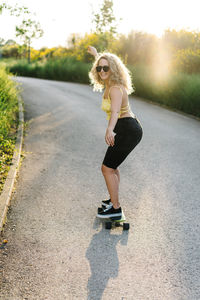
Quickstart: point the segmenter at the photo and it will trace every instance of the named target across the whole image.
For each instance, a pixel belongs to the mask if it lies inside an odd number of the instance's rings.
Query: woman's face
[[[110,73],[111,72],[110,69],[106,72],[105,72],[102,67],[100,72],[98,72],[98,73],[100,77],[103,81],[105,81],[109,79]],[[101,58],[98,64],[98,66],[105,67],[103,66],[109,67],[108,61],[106,59],[102,58],[102,60]]]

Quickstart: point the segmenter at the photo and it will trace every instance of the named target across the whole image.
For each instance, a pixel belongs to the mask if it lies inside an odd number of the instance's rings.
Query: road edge
[[[6,222],[7,218],[7,214],[8,208],[10,205],[11,198],[14,185],[17,174],[19,168],[21,155],[23,139],[24,125],[24,116],[21,96],[18,96],[19,116],[19,124],[17,132],[17,136],[12,161],[12,163],[7,176],[6,180],[4,184],[3,190],[0,196],[0,234],[2,234],[3,229],[4,225]]]

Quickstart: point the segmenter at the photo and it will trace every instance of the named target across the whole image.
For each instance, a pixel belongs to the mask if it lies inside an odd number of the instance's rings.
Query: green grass
[[[0,67],[0,192],[1,192],[11,163],[14,149],[15,145],[16,135],[16,131],[18,123],[18,94],[17,90],[16,85],[10,78],[11,74],[7,74],[4,68]]]

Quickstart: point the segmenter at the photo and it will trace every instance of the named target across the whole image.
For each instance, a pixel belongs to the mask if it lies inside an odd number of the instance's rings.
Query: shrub
[[[2,189],[2,184],[5,180],[12,158],[15,142],[15,135],[17,126],[18,116],[18,97],[17,99],[18,93],[16,87],[16,83],[11,80],[10,75],[12,74],[6,74],[5,69],[0,68],[0,192]]]
[[[189,74],[196,73],[200,73],[200,49],[195,50],[189,49],[182,49],[184,50],[179,50],[174,56],[173,64],[174,68],[175,69],[179,71],[188,73]]]
[[[168,77],[162,78],[155,78],[153,74],[154,74],[154,70],[149,67],[142,65],[137,65],[134,67],[129,67],[132,73],[133,81],[136,89],[135,94],[136,95],[167,106],[184,112],[190,114],[200,117],[200,74],[189,74],[177,72],[170,73]]]

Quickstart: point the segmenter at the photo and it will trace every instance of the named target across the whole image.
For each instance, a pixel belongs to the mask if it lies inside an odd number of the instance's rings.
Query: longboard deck
[[[122,222],[126,220],[126,218],[123,212],[122,211],[122,216],[120,217],[109,217],[108,219],[112,220],[110,221],[118,222]]]
[[[98,217],[98,215],[96,216],[100,219],[105,220],[109,220],[113,222],[122,222],[126,220],[126,218],[122,210],[122,216],[111,217],[103,218]],[[98,211],[102,209],[100,208],[99,208]]]

